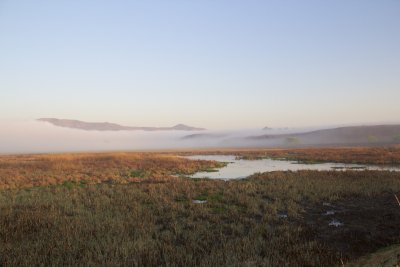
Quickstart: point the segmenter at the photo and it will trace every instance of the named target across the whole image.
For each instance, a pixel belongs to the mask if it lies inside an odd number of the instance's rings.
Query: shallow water
[[[217,172],[199,172],[189,177],[196,178],[227,179],[238,179],[245,178],[255,173],[260,172],[285,171],[312,170],[324,171],[333,170],[339,171],[348,170],[377,170],[400,171],[400,168],[396,167],[380,166],[366,165],[354,164],[332,163],[305,164],[294,161],[278,160],[271,159],[251,160],[236,159],[235,155],[195,155],[191,156],[186,156],[185,158],[196,160],[213,160],[223,162],[229,162],[227,166],[219,169]]]

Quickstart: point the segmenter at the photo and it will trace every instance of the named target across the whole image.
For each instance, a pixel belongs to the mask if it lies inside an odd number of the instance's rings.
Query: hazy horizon
[[[149,2],[123,1],[88,1],[82,2],[60,1],[6,1],[0,1],[0,121],[29,120],[44,117],[113,122],[124,125],[141,126],[171,126],[179,123],[216,130],[273,127],[322,127],[328,125],[341,125],[398,122],[400,91],[400,15],[400,1],[285,1],[254,1],[250,2],[234,1],[153,1]]]
[[[47,153],[78,152],[130,151],[184,149],[231,148],[272,148],[302,145],[303,140],[305,146],[310,145],[310,138],[302,139],[299,144],[293,144],[287,143],[287,137],[275,139],[268,138],[264,139],[250,139],[256,136],[289,134],[294,137],[303,132],[312,132],[319,129],[331,129],[339,126],[278,129],[264,130],[260,128],[248,128],[219,130],[215,129],[185,131],[179,130],[169,130],[151,131],[135,130],[105,131],[76,129],[56,126],[44,121],[30,120],[16,120],[12,121],[0,121],[0,154]],[[382,144],[387,144],[388,134],[384,129],[382,135],[373,137]],[[400,124],[396,124],[396,132],[389,133],[389,138],[398,143],[394,138],[400,138]],[[351,138],[351,132],[347,132],[345,139],[333,135],[329,136],[345,145],[346,138]],[[326,142],[327,138],[315,136],[311,141],[314,146],[318,146],[320,141]],[[372,134],[365,133],[361,138],[360,142],[354,144],[354,136],[348,144],[359,145]],[[196,137],[190,138],[191,134]]]

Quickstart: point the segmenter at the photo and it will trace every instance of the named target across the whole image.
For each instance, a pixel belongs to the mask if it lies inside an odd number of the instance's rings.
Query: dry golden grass
[[[248,159],[275,158],[300,161],[306,163],[329,162],[353,163],[383,165],[400,165],[400,146],[391,146],[389,147],[347,147],[325,148],[312,148],[290,149],[227,149],[192,151],[181,152],[180,154],[195,154],[200,152],[203,154],[234,154],[241,158]]]
[[[335,171],[321,172],[315,171],[279,172],[256,174],[247,179],[231,181],[179,178],[173,174],[188,174],[197,171],[220,166],[217,162],[191,161],[174,156],[170,153],[112,153],[5,156],[0,158],[0,266],[340,266],[386,246],[400,243],[400,213],[394,194],[400,195],[400,173],[383,171]],[[366,153],[361,160],[371,160],[379,154],[376,150],[353,149],[352,159],[359,153]],[[309,156],[328,155],[330,159],[346,150],[304,151]],[[250,155],[265,156],[266,151],[237,151],[238,155]],[[333,218],[345,224],[341,227],[328,226]],[[322,215],[330,210],[336,210],[334,215]],[[208,201],[202,204],[195,204],[193,200]]]
[[[189,174],[201,170],[224,166],[219,162],[201,161],[192,161],[182,158],[166,154],[148,153],[91,153],[89,154],[55,154],[4,156],[0,157],[0,188],[18,188],[61,184],[65,182],[73,182],[96,183],[102,182],[119,183],[140,182],[152,180],[163,181],[169,179],[173,179],[172,175],[181,174]]]
[[[55,186],[7,190],[0,190],[0,265],[11,266],[229,266],[339,266],[341,260],[347,262],[384,246],[400,242],[398,227],[400,215],[392,193],[400,193],[400,173],[370,171],[362,172],[326,172],[302,171],[298,172],[279,172],[256,175],[250,179],[237,181],[201,180],[178,178],[161,183],[155,182],[120,184],[84,184],[74,183]],[[336,228],[328,225],[333,217],[344,223],[344,227]],[[341,211],[332,217],[321,215],[329,209],[336,209]],[[194,204],[191,200],[208,200],[203,204]],[[286,214],[288,218],[280,218],[279,214]],[[328,208],[323,202],[331,203]]]

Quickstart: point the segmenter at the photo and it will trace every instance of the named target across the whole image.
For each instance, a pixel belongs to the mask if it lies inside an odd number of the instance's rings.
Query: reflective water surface
[[[235,155],[195,155],[191,156],[185,156],[185,158],[196,160],[213,160],[223,162],[229,162],[227,166],[219,169],[215,172],[199,172],[189,177],[196,178],[227,179],[238,179],[245,178],[255,173],[260,172],[285,171],[312,170],[326,171],[327,170],[336,170],[340,171],[347,170],[379,170],[400,171],[399,167],[381,166],[354,164],[332,163],[305,164],[294,161],[276,160],[272,159],[250,160],[236,159]]]

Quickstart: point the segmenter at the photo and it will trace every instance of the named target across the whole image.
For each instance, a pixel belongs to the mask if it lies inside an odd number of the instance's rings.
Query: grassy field
[[[34,155],[20,155],[4,156],[0,157],[0,188],[17,188],[76,183],[90,184],[107,182],[110,183],[124,183],[154,181],[162,181],[172,179],[172,176],[189,174],[199,171],[204,171],[224,166],[221,162],[201,161],[190,161],[186,159],[167,154],[151,153],[103,153],[95,154],[56,154]]]
[[[327,162],[350,163],[384,165],[400,165],[400,145],[394,145],[396,146],[384,147],[354,147],[322,148],[310,148],[288,149],[236,149],[214,150],[206,150],[181,152],[182,155],[188,155],[197,154],[200,152],[203,154],[232,154],[242,159],[253,160],[268,158],[278,159],[293,160],[310,164],[314,163]]]
[[[191,179],[177,176],[222,166],[218,162],[192,161],[174,156],[170,153],[110,153],[106,154],[76,154],[8,156],[0,157],[0,266],[227,266],[338,266],[347,265],[360,266],[367,260],[389,266],[399,260],[396,255],[400,241],[400,207],[397,203],[394,194],[400,195],[400,173],[394,172],[365,171],[327,172],[310,171],[262,173],[243,180],[227,181],[200,179]],[[263,156],[264,151],[237,151],[237,155],[255,154]],[[324,159],[335,156],[330,150],[326,150]],[[343,223],[341,227],[329,226],[333,221]],[[368,155],[378,156],[377,152],[365,150]],[[381,250],[390,246],[389,250]]]

